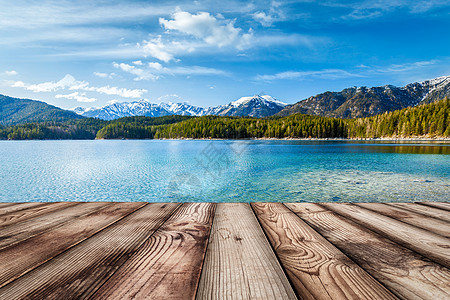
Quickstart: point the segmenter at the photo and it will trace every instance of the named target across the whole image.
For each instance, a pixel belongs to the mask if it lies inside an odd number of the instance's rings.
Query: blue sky
[[[0,94],[40,100],[65,108],[99,106],[116,101],[123,102],[144,98],[156,103],[163,101],[187,102],[193,105],[210,106],[227,103],[241,97],[265,92],[287,103],[293,103],[323,91],[338,91],[350,86],[375,86],[387,84],[401,85],[450,74],[450,2],[445,0],[412,1],[398,0],[345,1],[176,1],[47,1],[0,0]]]

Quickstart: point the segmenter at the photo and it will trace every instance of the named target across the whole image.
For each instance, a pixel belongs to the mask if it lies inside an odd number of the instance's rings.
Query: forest
[[[33,123],[11,126],[0,126],[0,139],[18,140],[37,139],[136,139],[191,138],[195,139],[206,138],[240,139],[247,138],[378,138],[433,137],[446,138],[450,137],[450,99],[446,98],[439,101],[416,107],[411,107],[366,118],[344,119],[298,114],[285,117],[275,117],[261,118],[212,116],[194,117],[182,116],[148,117],[128,117],[110,121],[88,118],[63,122],[49,122]]]

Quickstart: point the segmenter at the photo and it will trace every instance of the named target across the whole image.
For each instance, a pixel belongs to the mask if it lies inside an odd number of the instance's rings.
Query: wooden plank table
[[[334,203],[183,203],[66,203],[0,203],[0,299],[268,299],[450,299],[450,203],[338,204]]]

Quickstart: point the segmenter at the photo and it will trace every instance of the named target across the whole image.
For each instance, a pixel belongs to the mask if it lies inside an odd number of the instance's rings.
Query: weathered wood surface
[[[334,246],[288,209],[282,203],[253,203],[252,205],[260,222],[286,271],[298,295],[303,299],[397,299],[392,293],[352,261]]]
[[[34,299],[85,299],[91,295],[138,249],[169,216],[177,208],[178,204],[158,204],[132,206],[133,210],[139,209],[101,232],[45,264],[28,273],[0,290],[0,299],[11,299],[11,297]]]
[[[446,202],[423,202],[418,204],[425,205],[441,209],[445,210],[450,211],[450,203]]]
[[[381,214],[395,219],[409,224],[441,235],[445,237],[450,237],[450,225],[448,222],[444,221],[417,213],[400,208],[392,206],[382,203],[354,203],[354,204],[376,212]]]
[[[64,208],[76,205],[76,203],[72,202],[61,202],[59,203],[51,203],[40,205],[38,205],[17,211],[4,214],[0,217],[0,226],[2,227],[19,222],[42,215]]]
[[[11,246],[0,250],[0,287],[19,277],[27,272],[51,259],[66,250],[93,235],[143,205],[142,203],[116,203],[98,211],[93,212],[63,226],[55,228],[55,229],[22,241]]]
[[[200,300],[207,299],[297,299],[287,278],[248,203],[222,203],[217,205],[211,234],[196,298]]]
[[[450,267],[450,239],[446,238],[442,236],[425,230],[377,213],[367,209],[351,204],[334,204],[326,203],[322,205],[335,212],[357,222],[370,229],[389,238],[390,239],[439,263],[448,268]]]
[[[44,215],[50,212],[60,210],[60,209],[76,205],[76,202],[60,202],[58,203],[50,203],[29,208],[9,213],[0,216],[0,226],[5,226],[33,218],[35,217]]]
[[[0,203],[0,300],[21,299],[255,299],[394,299],[450,299],[449,242],[450,211],[447,203],[338,204],[324,203],[283,204],[279,203],[230,204],[198,203],[98,203]]]
[[[5,214],[6,214],[22,210],[34,207],[44,206],[48,204],[46,203],[34,202],[31,202],[27,203],[15,203],[8,205],[3,206],[5,207],[0,207],[0,217],[1,217]]]
[[[17,223],[11,224],[8,226],[0,226],[0,249],[11,246],[20,241],[30,238],[47,230],[53,230],[57,227],[65,223],[91,213],[98,209],[113,204],[111,203],[92,202],[90,203],[78,203],[74,206],[64,207],[59,210],[51,212],[42,216],[33,218]]]
[[[318,204],[306,203],[286,204],[286,206],[299,216],[329,241],[337,247],[374,277],[381,282],[398,296],[403,299],[450,299],[450,270],[427,259],[413,251],[399,245],[384,237],[325,208]]]
[[[450,222],[450,215],[447,211],[429,206],[417,204],[418,203],[390,203],[386,205],[389,205],[401,208],[425,215],[442,220],[448,222]]]
[[[196,293],[201,271],[202,265],[214,214],[215,204],[211,203],[188,203],[182,205],[145,243],[139,250],[127,260],[97,292],[92,299],[193,299]]]
[[[0,214],[4,213],[1,211],[5,208],[12,206],[17,205],[17,203],[1,202],[0,203]]]

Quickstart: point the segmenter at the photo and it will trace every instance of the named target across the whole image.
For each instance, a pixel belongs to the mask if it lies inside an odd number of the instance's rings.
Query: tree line
[[[426,136],[431,137],[450,137],[450,99],[446,99],[417,107],[411,107],[366,118],[348,119],[332,118],[300,114],[283,117],[258,118],[209,116],[195,117],[182,116],[148,117],[128,117],[110,121],[106,121],[90,118],[69,121],[61,123],[54,122],[34,123],[12,126],[0,126],[0,139],[138,139],[181,138],[220,138],[231,139],[254,138],[365,138]]]

